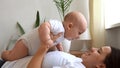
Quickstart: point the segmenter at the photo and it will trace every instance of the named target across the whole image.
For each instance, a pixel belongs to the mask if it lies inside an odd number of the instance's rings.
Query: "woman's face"
[[[104,61],[106,56],[111,53],[111,48],[108,46],[104,46],[98,49],[99,48],[93,48],[88,52],[82,55],[81,57],[83,60],[83,65],[84,63],[86,67],[87,66],[91,67],[96,65],[97,64],[103,63],[103,61]]]

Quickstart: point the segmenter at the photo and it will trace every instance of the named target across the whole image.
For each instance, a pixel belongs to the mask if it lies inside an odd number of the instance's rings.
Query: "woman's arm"
[[[43,59],[49,48],[53,47],[54,46],[43,44],[45,43],[41,43],[41,45],[36,53],[28,64],[27,68],[41,68]],[[58,37],[60,37],[62,33],[60,33],[56,35],[51,38],[54,42]],[[49,41],[49,40],[48,39],[48,41]]]
[[[43,68],[41,67],[42,65],[42,61],[44,57],[44,56],[47,52],[49,48],[47,45],[42,44],[38,50],[29,63],[27,67],[28,68]]]

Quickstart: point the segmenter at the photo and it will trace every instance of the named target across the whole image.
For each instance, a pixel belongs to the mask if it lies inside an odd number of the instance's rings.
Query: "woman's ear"
[[[106,68],[106,65],[102,63],[103,64],[98,64],[97,63],[96,68]]]
[[[68,23],[67,28],[69,30],[73,27],[73,23]]]

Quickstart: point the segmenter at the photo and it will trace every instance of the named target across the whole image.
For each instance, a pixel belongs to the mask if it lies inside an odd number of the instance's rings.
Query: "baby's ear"
[[[73,26],[73,23],[68,23],[68,26],[67,27],[69,31]]]
[[[97,68],[106,68],[106,65],[102,63],[101,64],[97,64],[96,67]]]

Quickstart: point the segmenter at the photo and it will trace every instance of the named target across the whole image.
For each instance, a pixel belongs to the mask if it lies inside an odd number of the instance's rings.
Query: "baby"
[[[62,22],[55,20],[50,20],[47,22],[45,22],[42,24],[37,28],[33,30],[29,33],[25,34],[19,38],[14,47],[12,50],[8,50],[3,52],[2,55],[2,59],[9,61],[16,60],[24,57],[30,55],[34,55],[38,49],[41,43],[45,44],[50,46],[55,45],[58,50],[62,50],[62,47],[60,43],[66,38],[66,39],[71,40],[78,39],[80,35],[81,34],[85,31],[87,26],[87,22],[83,14],[77,11],[73,11],[69,13],[64,17],[64,21]],[[59,34],[60,36],[60,37],[56,39],[58,40],[52,40],[51,37]]]

